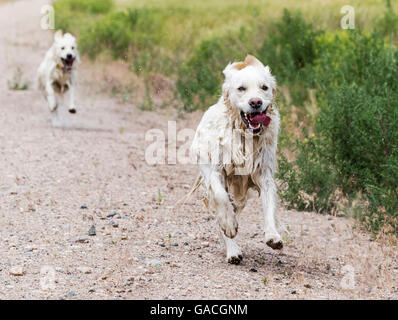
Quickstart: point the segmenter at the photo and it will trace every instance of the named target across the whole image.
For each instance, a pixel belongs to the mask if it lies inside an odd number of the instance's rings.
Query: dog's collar
[[[68,72],[72,70],[70,69],[66,69],[65,67],[58,64],[56,66],[57,71],[58,70],[62,70],[66,72]]]

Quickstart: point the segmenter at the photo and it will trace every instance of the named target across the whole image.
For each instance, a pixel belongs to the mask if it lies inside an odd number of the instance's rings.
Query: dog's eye
[[[72,47],[72,50],[76,49],[74,48],[76,47]]]
[[[242,91],[246,91],[246,88],[242,86],[238,88],[238,90],[244,92]]]
[[[65,50],[65,47],[62,47],[61,50]]]
[[[268,89],[269,88],[265,85],[264,84],[261,88],[262,90],[267,91]]]

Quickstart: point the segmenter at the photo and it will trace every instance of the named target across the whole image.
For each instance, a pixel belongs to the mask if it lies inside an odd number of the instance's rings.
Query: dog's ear
[[[263,63],[257,59],[257,58],[252,55],[248,54],[245,59],[244,63],[247,65],[262,67],[264,67]]]
[[[54,40],[57,41],[61,40],[63,36],[63,34],[62,30],[57,30],[59,31],[55,32],[54,36]]]
[[[243,62],[235,62],[233,63],[229,63],[223,71],[225,78],[229,78],[233,73],[242,69],[246,67],[248,65]]]

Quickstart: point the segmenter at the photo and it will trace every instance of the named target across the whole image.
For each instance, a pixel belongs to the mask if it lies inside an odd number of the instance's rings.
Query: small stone
[[[112,221],[109,222],[110,225],[115,228],[118,228],[119,225],[112,220]]]
[[[96,292],[95,291],[94,289],[91,289],[87,292],[92,293]]]
[[[107,215],[107,218],[111,218],[115,216],[117,213],[115,210],[114,212]]]
[[[104,234],[105,235],[111,235],[111,234],[110,230],[106,228],[106,230],[105,228],[103,232]]]
[[[88,267],[86,267],[82,266],[84,267],[79,267],[78,270],[79,271],[84,274],[91,274],[92,272],[90,268]]]
[[[148,263],[147,261],[147,265],[152,266],[159,267],[157,266],[162,266],[163,263],[160,260],[154,259],[152,261],[151,259]]]
[[[209,242],[202,242],[201,246],[205,248],[205,247],[209,247]]]
[[[33,245],[27,245],[29,246],[25,246],[25,250],[28,252],[31,252],[35,250],[38,250],[38,247]]]
[[[73,297],[77,295],[74,291],[70,291],[67,295],[67,297]]]
[[[184,242],[184,246],[188,246],[190,244],[188,242]]]
[[[174,246],[178,246],[180,245],[176,242],[172,245]]]
[[[9,274],[13,276],[24,276],[26,274],[26,270],[21,266],[15,266],[10,269]]]
[[[89,208],[85,205],[83,205],[79,208],[83,210],[85,209],[87,209]]]
[[[253,272],[258,272],[257,269],[253,268],[252,268],[248,271]]]
[[[80,238],[82,239],[78,239],[74,242],[79,243],[89,243],[89,240],[85,238]]]
[[[158,244],[162,247],[163,247],[167,246],[163,243]]]
[[[298,292],[295,290],[291,290],[290,294],[291,293],[292,294],[296,294]]]
[[[92,225],[89,230],[88,235],[91,236],[95,236],[96,234],[96,230],[94,225]]]

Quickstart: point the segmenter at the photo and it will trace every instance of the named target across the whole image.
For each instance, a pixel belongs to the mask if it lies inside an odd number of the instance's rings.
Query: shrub
[[[266,64],[271,65],[274,73],[278,75],[278,80],[284,83],[292,84],[296,81],[301,79],[302,71],[308,66],[312,64],[317,55],[315,44],[317,36],[321,33],[303,19],[300,12],[291,12],[284,8],[283,16],[280,21],[276,22],[269,30],[269,36],[264,41],[258,53],[259,58]]]
[[[390,48],[375,34],[367,36],[355,31],[348,36],[336,37],[329,47],[324,39],[319,39],[319,47],[323,53],[314,62],[314,66],[311,70],[314,82],[320,90],[318,96],[320,110],[315,119],[315,137],[308,137],[297,149],[297,159],[291,163],[281,160],[279,177],[289,186],[281,189],[281,195],[292,207],[303,208],[303,199],[299,192],[314,196],[313,206],[316,211],[330,210],[333,206],[333,195],[340,189],[347,198],[354,198],[358,192],[362,193],[368,204],[361,213],[361,220],[365,221],[370,230],[377,231],[387,222],[393,232],[398,232],[398,224],[391,225],[397,219],[398,195],[397,175],[398,151],[398,110],[397,106],[398,96],[398,51]],[[297,196],[293,197],[291,192],[297,192]]]
[[[396,40],[398,35],[398,16],[393,10],[391,7],[387,7],[382,17],[376,20],[375,27],[375,28],[381,35],[385,37],[389,37],[392,40]]]
[[[85,1],[77,0],[62,0],[68,2],[71,10],[74,11],[85,12],[93,14],[107,13],[111,11],[111,10],[114,6],[113,0],[83,0]]]
[[[153,53],[155,45],[159,42],[163,35],[157,30],[161,28],[161,21],[156,17],[159,12],[145,9],[128,9],[123,11],[113,12],[96,21],[95,23],[82,32],[80,41],[81,43],[81,49],[83,53],[87,53],[91,58],[95,58],[99,54],[103,52],[110,52],[114,59],[128,59],[133,60],[137,65],[137,60],[140,56],[142,61],[147,61],[146,55],[151,54],[155,61],[157,59]]]
[[[96,20],[96,16],[108,13],[114,8],[114,4],[113,0],[58,0],[54,2],[55,18],[55,24],[57,29],[61,29],[67,32],[71,32],[76,34],[81,32],[89,25]]]
[[[238,33],[229,33],[225,35],[212,38],[203,41],[194,51],[191,57],[178,69],[177,91],[180,98],[184,104],[184,110],[189,111],[208,108],[212,104],[216,103],[217,99],[221,92],[221,87],[223,79],[222,71],[229,62],[243,60],[246,53],[253,52],[254,46],[249,44],[248,32],[242,28]]]

